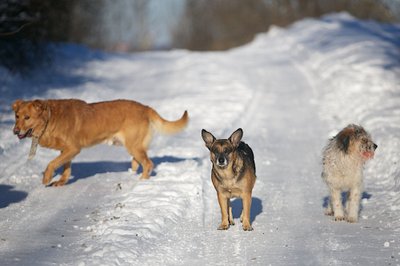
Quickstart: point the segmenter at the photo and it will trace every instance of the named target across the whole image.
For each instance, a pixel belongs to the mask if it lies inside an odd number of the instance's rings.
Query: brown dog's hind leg
[[[153,163],[148,157],[145,151],[141,151],[140,154],[140,164],[142,165],[143,169],[143,170],[142,174],[141,179],[148,179],[150,176],[152,172],[153,168]]]
[[[133,167],[137,165],[135,164],[138,163],[137,166],[142,165],[143,170],[142,174],[141,179],[148,179],[153,169],[153,164],[151,160],[148,157],[145,150],[144,149],[140,149],[134,148],[136,149],[130,149],[128,150],[129,152],[134,158],[132,161],[132,169],[133,171]]]
[[[132,172],[135,172],[133,173],[137,172],[138,169],[140,164],[139,163],[135,158],[132,158],[131,164],[131,168]]]

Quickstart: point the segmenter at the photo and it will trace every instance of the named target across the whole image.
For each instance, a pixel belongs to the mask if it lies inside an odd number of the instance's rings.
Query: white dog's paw
[[[334,219],[336,221],[344,221],[345,219],[345,217],[343,216],[335,216]]]
[[[354,217],[350,216],[346,218],[346,221],[350,223],[357,223],[358,221],[358,217]]]

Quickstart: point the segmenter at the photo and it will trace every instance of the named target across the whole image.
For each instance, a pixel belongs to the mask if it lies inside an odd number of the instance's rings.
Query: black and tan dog
[[[217,139],[209,132],[202,130],[202,137],[205,142],[206,146],[210,151],[210,157],[212,164],[211,179],[216,190],[221,211],[222,220],[218,230],[224,230],[228,229],[230,225],[234,225],[232,210],[230,203],[230,198],[238,197],[242,198],[243,208],[240,218],[244,230],[249,231],[253,230],[250,221],[250,213],[252,198],[252,190],[254,186],[256,178],[255,169],[254,155],[251,148],[245,143],[241,141],[244,132],[239,128],[227,139]]]

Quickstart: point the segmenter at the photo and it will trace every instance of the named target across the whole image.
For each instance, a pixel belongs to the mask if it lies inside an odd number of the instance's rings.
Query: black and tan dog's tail
[[[151,122],[151,123],[157,132],[164,134],[173,134],[179,132],[184,129],[187,125],[189,120],[188,112],[186,111],[185,111],[180,119],[174,121],[170,121],[166,120],[159,115],[154,109],[150,109],[149,114],[149,118]]]

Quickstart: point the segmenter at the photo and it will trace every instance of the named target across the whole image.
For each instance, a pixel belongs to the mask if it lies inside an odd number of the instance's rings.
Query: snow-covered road
[[[182,51],[157,52],[128,55],[103,54],[72,46],[60,47],[59,68],[41,72],[27,80],[7,76],[3,69],[4,83],[0,89],[5,98],[1,101],[0,144],[0,265],[400,265],[400,178],[399,174],[400,118],[399,45],[400,27],[359,21],[343,13],[316,20],[304,20],[285,30],[274,28],[267,34],[261,34],[250,44],[230,51],[201,53]],[[167,119],[177,119],[186,108],[191,118],[190,125],[183,133],[173,136],[155,136],[149,153],[155,164],[155,174],[148,181],[139,181],[139,175],[129,172],[129,156],[123,148],[101,145],[85,150],[73,160],[71,181],[63,188],[46,188],[41,185],[41,173],[56,152],[41,148],[33,161],[26,162],[30,144],[27,140],[20,142],[12,134],[13,115],[8,105],[17,97],[64,98],[80,98],[89,102],[119,98],[133,99],[152,106]],[[321,179],[321,152],[328,139],[349,123],[363,124],[379,145],[375,159],[366,166],[363,206],[359,223],[336,222],[322,214],[328,191]],[[199,132],[203,128],[224,139],[239,127],[244,129],[244,141],[254,149],[257,171],[251,216],[254,232],[243,232],[239,220],[241,200],[232,200],[236,225],[225,231],[216,230],[220,220],[219,208],[210,178],[211,164]]]

